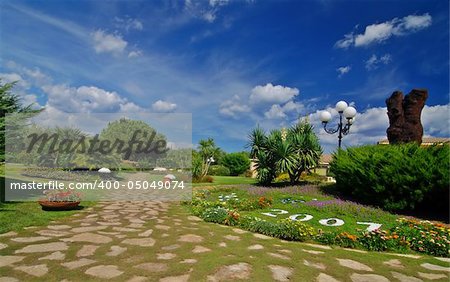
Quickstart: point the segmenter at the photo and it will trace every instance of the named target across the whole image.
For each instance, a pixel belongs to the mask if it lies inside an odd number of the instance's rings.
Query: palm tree
[[[211,162],[213,162],[214,158],[216,158],[220,151],[220,147],[219,149],[215,144],[214,140],[212,138],[208,138],[208,139],[199,141],[199,153],[202,159],[202,169],[201,178],[202,178],[207,175]]]
[[[27,113],[30,118],[34,115],[42,111],[44,109],[33,109],[33,104],[31,104],[23,107],[21,99],[18,95],[11,93],[12,89],[16,83],[16,82],[2,84],[1,79],[0,80],[0,162],[4,162],[5,146],[5,118],[6,114],[17,113]]]
[[[248,145],[251,149],[251,156],[256,159],[256,168],[258,175],[258,181],[263,184],[270,184],[278,173],[288,173],[291,183],[293,184],[299,181],[302,172],[316,166],[322,153],[322,149],[311,125],[307,121],[302,121],[288,129],[274,130],[267,136],[265,132],[259,127],[255,128],[249,135],[250,141]]]
[[[255,159],[255,166],[257,173],[258,182],[262,184],[270,184],[276,176],[276,173],[274,167],[274,160],[273,156],[271,152],[267,147],[268,143],[268,138],[264,130],[258,126],[249,134],[249,142],[247,145],[251,150],[250,154],[251,158]]]

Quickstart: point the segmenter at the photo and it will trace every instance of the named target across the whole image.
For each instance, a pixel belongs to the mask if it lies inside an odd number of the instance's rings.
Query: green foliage
[[[298,182],[302,172],[311,168],[317,165],[322,152],[318,139],[313,130],[313,128],[308,122],[303,121],[288,129],[276,130],[271,131],[268,135],[259,127],[255,128],[249,135],[251,152],[251,156],[256,159],[256,168],[260,184],[269,184],[273,181],[277,174],[287,173],[291,183]]]
[[[5,159],[5,115],[13,113],[27,113],[31,116],[42,111],[41,109],[39,110],[33,109],[33,104],[28,105],[23,107],[22,103],[21,98],[17,95],[11,92],[16,82],[10,83],[2,83],[0,78],[0,162],[3,162]]]
[[[316,234],[313,228],[307,225],[297,221],[293,221],[289,219],[283,219],[276,222],[271,222],[258,219],[260,220],[247,221],[249,220],[244,220],[241,226],[244,227],[250,231],[286,240],[304,241],[311,238]]]
[[[212,165],[209,170],[209,174],[215,176],[229,176],[230,174],[230,168],[229,170],[226,166],[220,165]]]
[[[448,212],[449,188],[450,184],[449,173],[450,165],[449,161],[450,151],[449,146],[435,146],[424,148],[414,144],[382,146],[379,145],[356,147],[338,151],[334,156],[330,169],[336,177],[336,189],[340,192],[351,196],[363,203],[379,206],[389,211],[410,210],[427,207]]]
[[[202,218],[207,222],[212,222],[221,224],[224,223],[228,215],[228,210],[224,208],[220,207],[216,207],[212,208],[209,208],[204,211],[201,215],[201,219]]]
[[[210,159],[212,158],[216,160],[221,151],[216,145],[213,139],[212,138],[208,138],[207,140],[203,139],[199,141],[198,149],[198,153],[201,158],[202,163],[201,172],[201,177],[205,177],[208,173],[211,163]]]
[[[166,149],[166,137],[158,132],[143,121],[126,119],[127,118],[120,118],[122,119],[111,122],[104,128],[100,134],[100,139],[105,140],[109,140],[113,145],[118,140],[125,143],[124,144],[125,149],[131,141],[138,142],[142,142],[142,148],[146,147],[148,141],[151,140],[152,149],[158,147],[158,153],[155,149],[151,153],[145,152],[138,152],[136,144],[133,146],[133,150],[129,151],[124,150],[121,156],[121,159],[139,162],[145,162],[148,167],[156,166],[157,159],[165,157],[165,153],[161,152]]]
[[[223,157],[221,161],[222,165],[228,168],[230,172],[230,175],[235,176],[237,176],[243,173],[248,169],[249,169],[250,164],[250,160],[248,156],[248,154],[240,152],[241,153],[233,153],[227,154]]]
[[[172,149],[168,150],[164,157],[157,160],[157,166],[169,168],[175,168],[180,169],[191,168],[192,160],[192,150],[190,149]]]
[[[192,177],[193,181],[197,180],[201,177],[202,173],[202,163],[203,165],[202,159],[199,153],[194,150],[192,150],[192,168],[191,166],[192,173]]]

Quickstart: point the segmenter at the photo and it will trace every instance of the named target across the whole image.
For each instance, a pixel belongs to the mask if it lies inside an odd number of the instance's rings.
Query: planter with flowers
[[[42,207],[43,210],[69,210],[76,209],[80,203],[81,199],[81,194],[77,192],[71,191],[60,191],[56,190],[52,191],[48,190],[44,192],[45,198],[40,199],[38,202]]]

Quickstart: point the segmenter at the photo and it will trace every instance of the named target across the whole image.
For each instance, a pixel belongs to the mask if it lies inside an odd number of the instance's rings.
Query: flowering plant
[[[260,208],[270,207],[271,206],[273,201],[272,198],[268,198],[264,196],[263,196],[258,199],[258,204]]]
[[[71,190],[67,191],[51,190],[45,190],[44,193],[45,197],[43,200],[51,202],[77,202],[81,201],[81,193],[72,191]]]

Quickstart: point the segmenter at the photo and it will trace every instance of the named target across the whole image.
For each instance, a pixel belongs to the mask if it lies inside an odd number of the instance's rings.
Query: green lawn
[[[253,178],[237,176],[213,176],[213,180],[214,179],[212,183],[194,183],[193,185],[194,187],[199,186],[212,186],[223,185],[244,184],[255,184],[257,179]]]
[[[11,231],[17,231],[29,226],[40,226],[47,225],[51,221],[67,217],[79,211],[80,210],[64,211],[46,211],[42,210],[40,205],[36,202],[8,202],[6,203],[0,203],[0,234]],[[92,202],[83,202],[79,205],[83,208],[89,207],[95,204]]]

